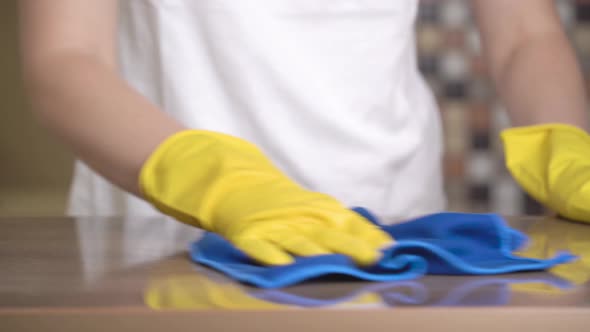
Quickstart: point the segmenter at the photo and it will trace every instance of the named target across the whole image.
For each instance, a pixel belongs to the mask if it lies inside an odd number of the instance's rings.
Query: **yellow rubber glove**
[[[505,148],[506,164],[515,179],[531,196],[563,216],[574,220],[590,222],[590,137],[585,131],[573,126],[561,124],[548,124],[508,129],[501,133]]]
[[[333,253],[339,253],[351,256],[359,265],[370,265],[380,258],[379,249],[394,242],[390,236],[328,195],[306,190],[291,180],[269,161],[256,146],[233,136],[201,130],[188,130],[176,134],[164,141],[148,159],[141,170],[139,182],[143,196],[161,211],[181,221],[219,234],[257,261],[270,265],[290,264],[293,260],[291,255],[306,256]]]

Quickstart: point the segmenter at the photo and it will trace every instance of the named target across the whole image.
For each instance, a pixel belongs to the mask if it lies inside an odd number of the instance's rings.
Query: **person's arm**
[[[24,75],[34,112],[45,126],[64,141],[79,157],[106,178],[129,192],[139,195],[138,176],[141,166],[151,153],[165,138],[183,129],[181,125],[163,112],[134,90],[118,75],[116,59],[116,36],[117,0],[20,0],[20,9],[22,57]]]
[[[116,0],[21,0],[22,38],[25,79],[32,97],[33,106],[43,123],[64,140],[80,158],[112,182],[144,198],[160,211],[182,222],[218,233],[251,257],[265,264],[278,265],[292,263],[293,255],[308,256],[332,253],[346,254],[360,264],[374,264],[381,255],[380,248],[393,242],[389,235],[330,196],[307,190],[288,178],[254,145],[234,136],[202,130],[185,128],[162,112],[126,84],[117,74],[115,51]]]
[[[507,168],[524,190],[533,197],[563,217],[590,223],[590,159],[590,140],[587,107],[583,78],[575,56],[561,25],[553,0],[472,0],[483,40],[484,52],[495,86],[509,113],[514,128],[505,129],[500,133],[504,146],[504,157]]]
[[[514,126],[524,126],[548,123],[560,123],[573,125],[585,130],[589,129],[587,110],[587,101],[584,89],[584,81],[575,55],[562,27],[553,0],[473,0],[472,4],[482,39],[483,50],[494,85],[506,107]]]

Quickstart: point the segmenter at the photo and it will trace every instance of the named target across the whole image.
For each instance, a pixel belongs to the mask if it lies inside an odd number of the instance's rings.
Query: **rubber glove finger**
[[[376,249],[383,249],[391,246],[396,242],[389,234],[370,222],[359,216],[353,215],[348,222],[348,227],[347,231],[352,235],[360,239],[365,241],[372,247]]]
[[[312,236],[317,242],[320,245],[335,253],[338,253],[346,255],[350,257],[358,264],[362,266],[367,266],[376,263],[381,257],[381,253],[376,249],[364,240],[358,239],[351,235],[327,228],[325,229],[317,229]]]
[[[254,237],[249,237],[245,238],[238,238],[232,241],[233,244],[251,258],[264,265],[285,265],[293,263],[294,261],[293,257],[286,252],[280,247],[270,242]]]
[[[279,232],[275,232],[271,235],[267,237],[269,241],[294,255],[301,256],[310,256],[330,254],[331,252],[314,241],[304,236],[296,234],[292,229]]]

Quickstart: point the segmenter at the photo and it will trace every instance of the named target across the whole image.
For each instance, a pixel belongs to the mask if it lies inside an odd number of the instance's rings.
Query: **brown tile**
[[[464,49],[466,45],[465,40],[465,29],[461,28],[452,28],[446,30],[444,43],[445,47],[449,48],[453,48]]]
[[[465,161],[463,155],[451,154],[446,154],[444,157],[444,174],[446,178],[450,179],[459,178],[463,178],[465,174]]]
[[[483,76],[487,76],[488,74],[486,65],[484,57],[481,55],[475,55],[470,58],[471,72],[472,75],[481,77]]]
[[[491,119],[489,109],[487,105],[483,103],[477,103],[471,105],[469,113],[469,125],[472,131],[489,131],[491,127]]]
[[[417,46],[420,53],[425,54],[429,54],[438,53],[442,48],[444,44],[444,37],[442,29],[438,26],[433,24],[424,24],[418,26],[417,33]]]

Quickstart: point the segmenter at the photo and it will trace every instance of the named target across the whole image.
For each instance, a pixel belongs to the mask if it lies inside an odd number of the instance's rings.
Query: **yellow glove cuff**
[[[182,142],[198,134],[192,130],[185,130],[172,135],[162,142],[152,153],[141,168],[139,179],[140,191],[144,198],[159,210],[165,214],[170,215],[185,223],[200,227],[204,227],[198,219],[175,208],[164,200],[158,198],[162,196],[168,197],[179,195],[169,191],[175,189],[165,185],[169,182],[163,180],[167,177],[164,173],[169,173],[169,163],[173,163],[178,162],[178,155],[182,155],[182,149],[186,148],[186,143]]]

